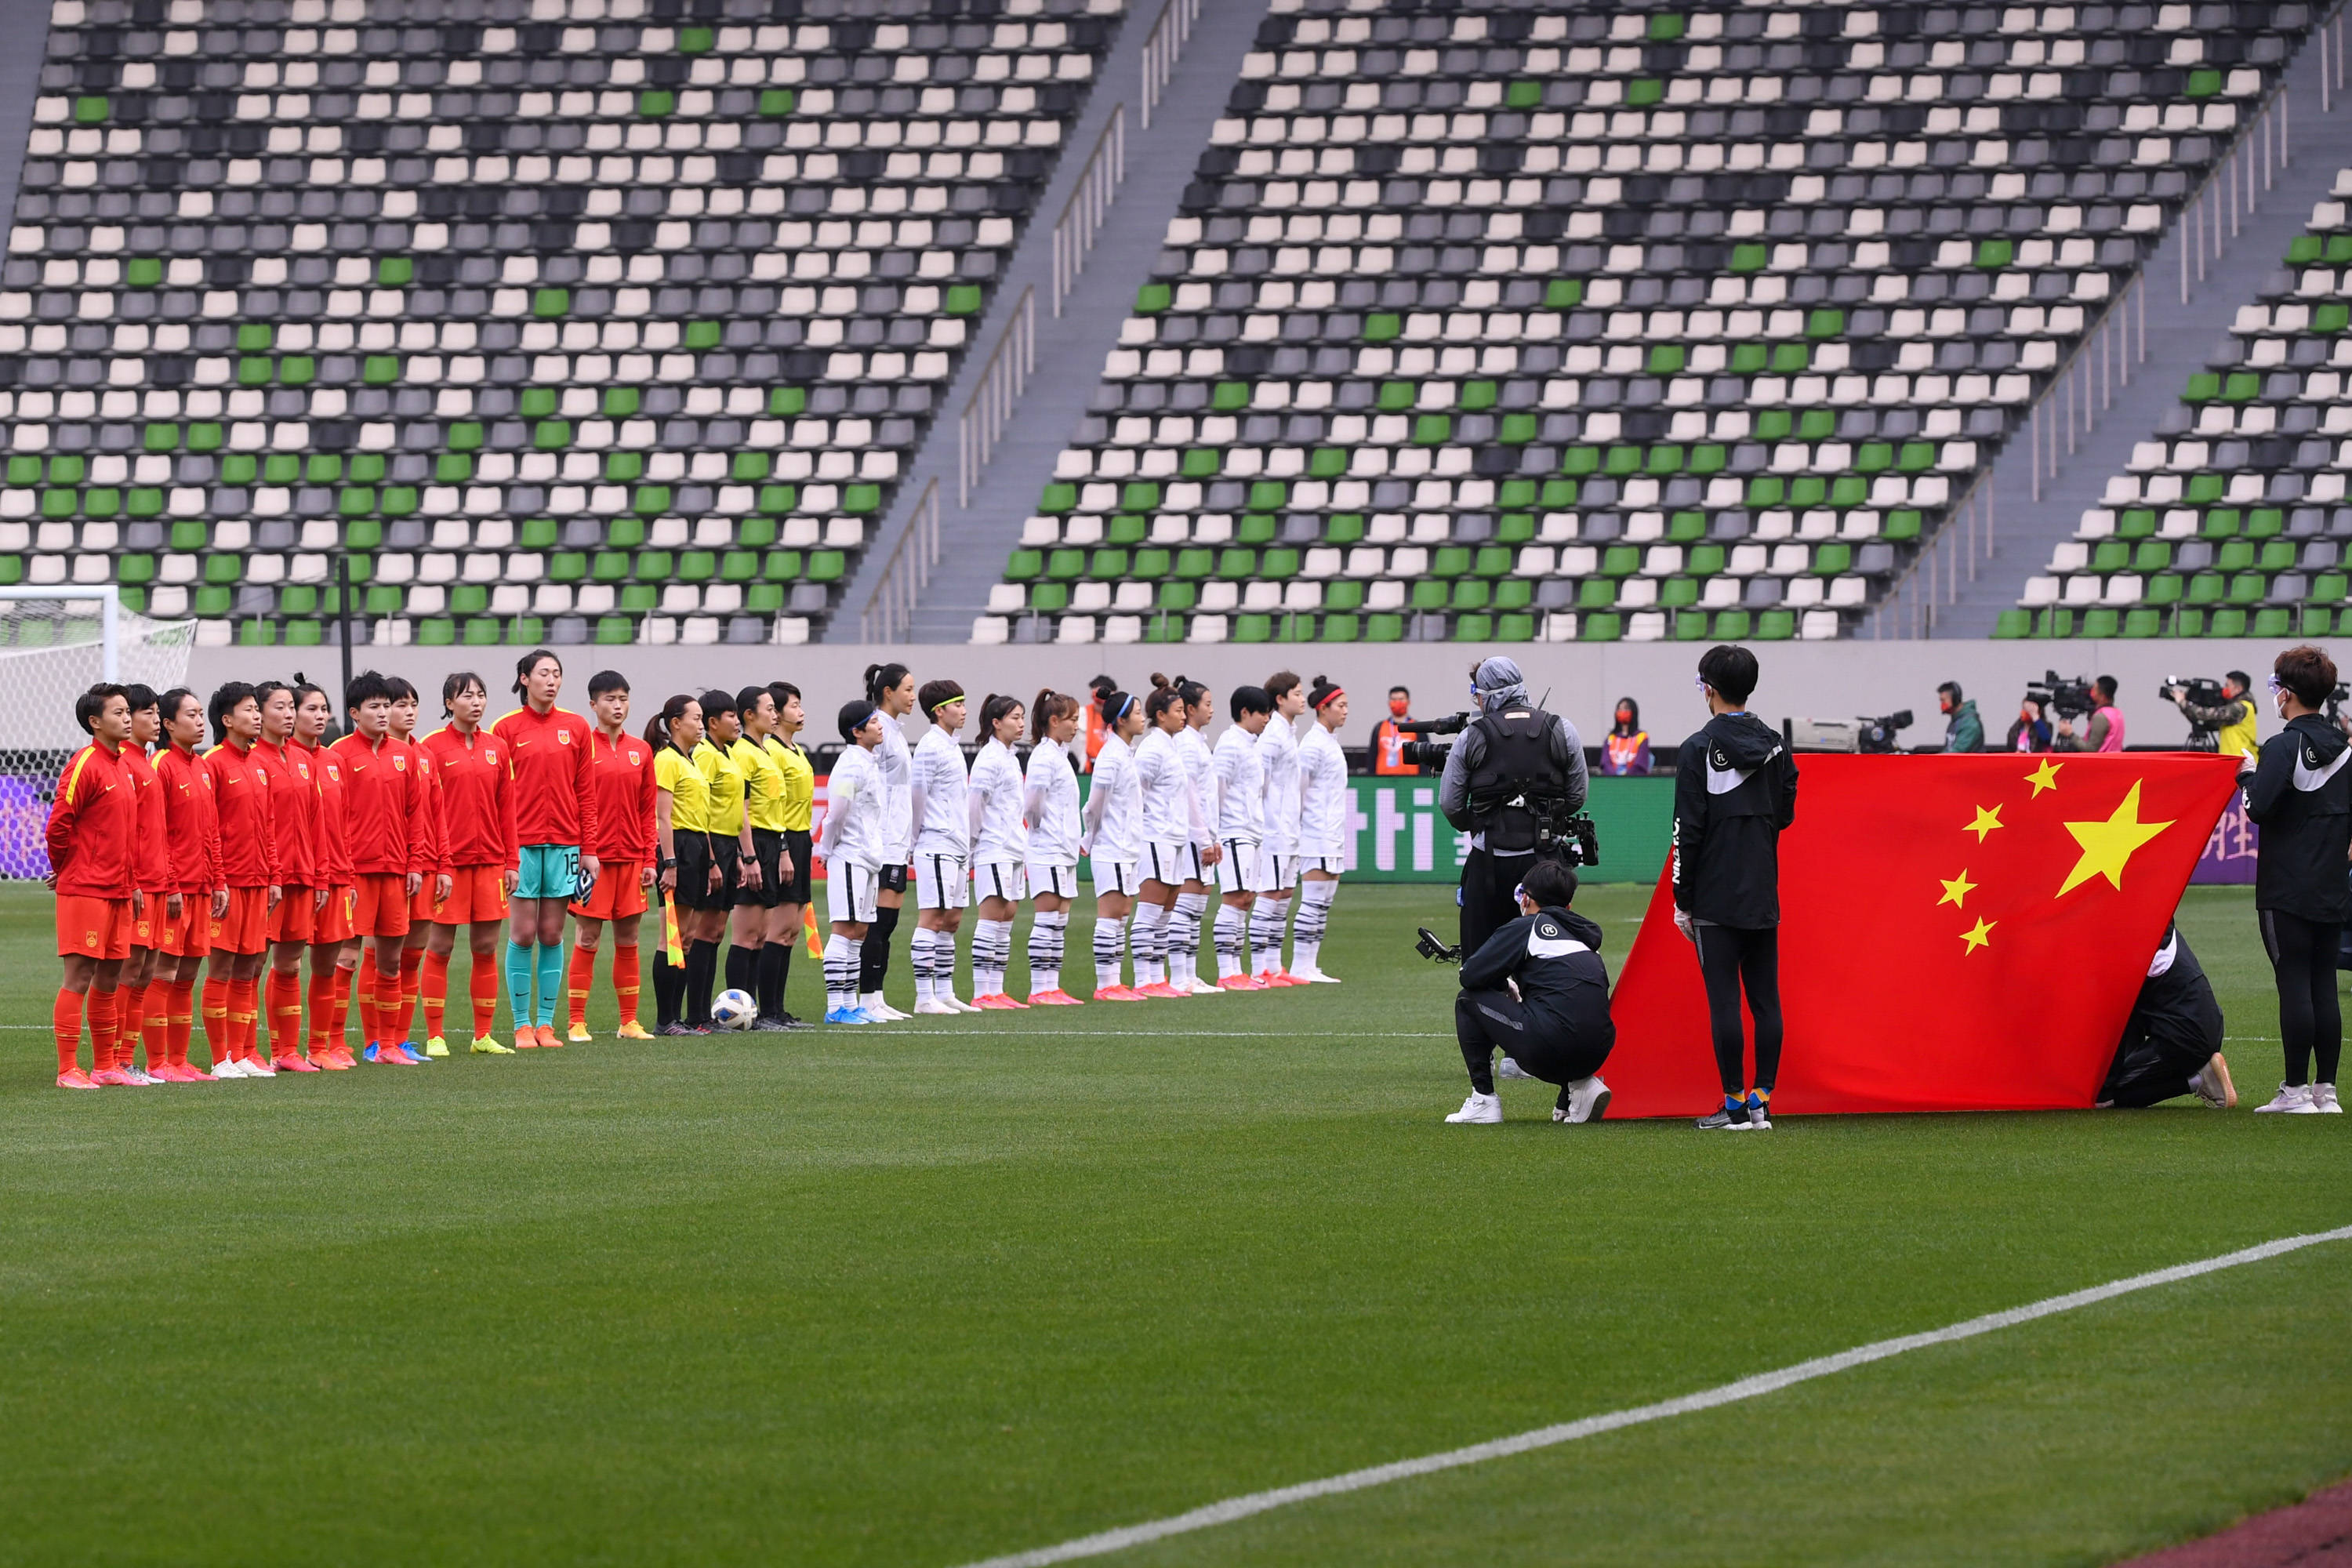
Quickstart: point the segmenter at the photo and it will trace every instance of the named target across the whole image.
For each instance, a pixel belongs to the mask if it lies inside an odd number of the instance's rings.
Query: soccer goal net
[[[74,718],[75,699],[101,681],[144,684],[160,693],[186,681],[194,634],[194,621],[164,622],[125,612],[110,585],[101,589],[37,589],[0,587],[0,878],[39,878],[48,871],[45,830],[51,795],[67,759],[88,740]]]

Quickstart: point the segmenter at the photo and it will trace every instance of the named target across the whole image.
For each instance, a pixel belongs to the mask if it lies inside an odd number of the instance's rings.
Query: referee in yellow
[[[725,965],[726,985],[757,998],[760,970],[771,935],[771,911],[777,906],[782,860],[784,776],[765,743],[775,721],[775,700],[763,684],[741,688],[735,700],[740,721],[740,733],[729,748],[729,759],[743,779],[749,859],[757,867],[757,876],[744,876],[733,898],[730,947]],[[752,1026],[761,1031],[779,1031],[785,1026],[761,1010]]]
[[[776,898],[767,910],[766,940],[757,964],[759,1016],[788,1028],[814,1028],[783,1007],[793,947],[802,936],[803,912],[810,901],[813,855],[812,831],[814,778],[812,762],[796,738],[804,722],[801,692],[795,685],[777,680],[765,689],[773,705],[772,723],[761,742],[782,777],[783,790],[777,818],[782,838],[777,875],[771,879]]]

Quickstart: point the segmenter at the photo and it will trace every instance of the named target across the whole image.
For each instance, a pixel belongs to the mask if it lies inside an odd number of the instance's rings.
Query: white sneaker
[[[1497,1096],[1481,1094],[1474,1091],[1465,1099],[1461,1109],[1444,1119],[1448,1123],[1467,1124],[1500,1124],[1504,1119],[1501,1101]]]
[[[2321,1113],[2314,1100],[2311,1089],[2307,1086],[2289,1086],[2283,1083],[2274,1100],[2254,1109],[2257,1113],[2308,1114]]]
[[[130,1080],[132,1085],[138,1087],[149,1087],[161,1086],[163,1081],[152,1076],[144,1069],[135,1065],[126,1063],[120,1069]]]
[[[902,1021],[913,1016],[896,1009],[887,1005],[881,993],[861,994],[859,1005],[862,1010],[877,1019],[885,1021]]]
[[[2222,1054],[2215,1053],[2190,1080],[2190,1087],[2201,1102],[2211,1110],[2233,1109],[2238,1100]]]
[[[1189,994],[1195,995],[1220,995],[1224,993],[1217,985],[1196,973],[1191,977],[1189,984]]]
[[[972,1014],[984,1011],[971,1003],[955,995],[950,992],[940,997],[952,1011],[961,1014]]]
[[[2313,1106],[2318,1114],[2343,1114],[2338,1100],[2336,1086],[2328,1083],[2315,1083],[2311,1086]]]
[[[1534,1081],[1534,1076],[1519,1067],[1512,1058],[1506,1056],[1500,1059],[1496,1070],[1496,1076],[1501,1079]]]
[[[211,1076],[216,1079],[240,1079],[254,1076],[247,1070],[245,1064],[233,1058],[216,1063],[211,1070]]]
[[[959,1016],[960,1010],[943,1000],[928,999],[918,1002],[914,1011],[917,1016]]]
[[[1329,974],[1322,971],[1318,967],[1305,977],[1311,982],[1317,984],[1341,984],[1339,978]]]
[[[274,1079],[278,1074],[277,1069],[264,1058],[257,1057],[248,1060],[243,1064],[247,1077]]]
[[[1602,1079],[1598,1075],[1566,1085],[1569,1103],[1565,1110],[1555,1108],[1552,1117],[1556,1122],[1583,1123],[1602,1119],[1612,1097],[1612,1091]]]

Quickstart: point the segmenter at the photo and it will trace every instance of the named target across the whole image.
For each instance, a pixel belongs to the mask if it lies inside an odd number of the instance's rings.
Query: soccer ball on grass
[[[719,994],[712,1003],[711,1015],[713,1025],[720,1030],[740,1031],[748,1029],[756,1017],[757,1005],[753,996],[740,989],[730,989]]]

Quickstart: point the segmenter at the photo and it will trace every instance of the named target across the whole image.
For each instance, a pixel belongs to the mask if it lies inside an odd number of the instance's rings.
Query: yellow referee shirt
[[[657,788],[668,792],[672,796],[671,819],[674,831],[701,833],[709,831],[709,784],[695,764],[671,746],[664,746],[656,753],[655,773]]]
[[[708,831],[731,837],[739,837],[745,823],[746,781],[739,763],[707,739],[698,743],[691,757],[694,763],[709,784],[709,795],[704,825]]]
[[[804,749],[796,742],[788,743],[770,734],[763,743],[784,782],[780,813],[782,826],[788,831],[809,831],[813,821],[814,770]]]
[[[783,797],[786,781],[771,753],[761,744],[742,736],[730,746],[728,753],[745,781],[747,811],[751,826],[759,830],[781,831],[783,826]]]

